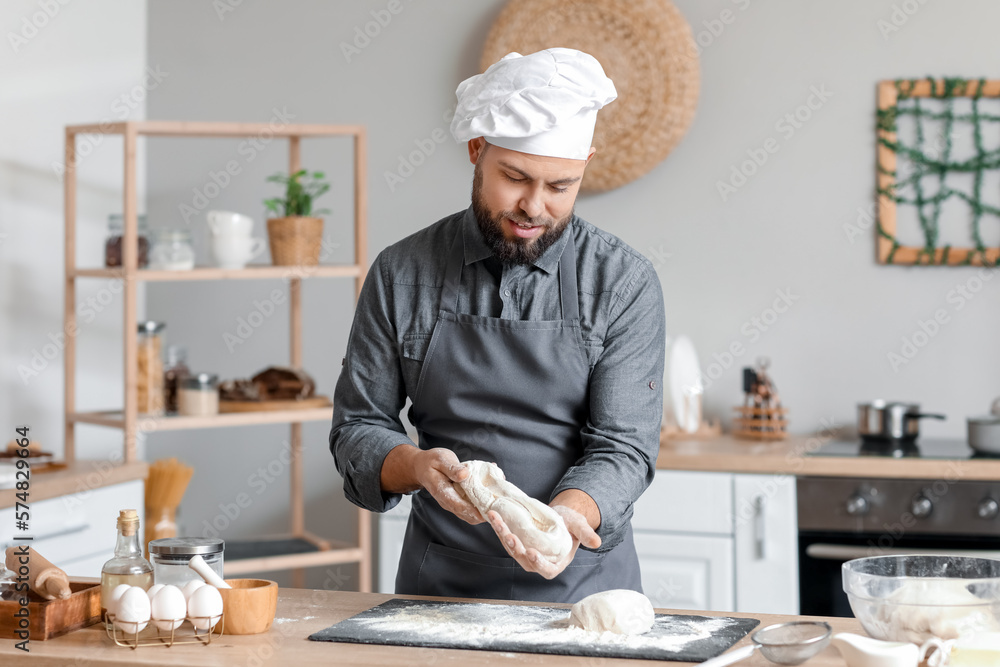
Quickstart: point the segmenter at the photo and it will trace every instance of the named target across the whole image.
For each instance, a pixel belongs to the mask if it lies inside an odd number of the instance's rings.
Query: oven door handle
[[[816,543],[806,546],[806,555],[811,558],[819,560],[825,560],[844,561],[875,556],[904,555],[916,554],[964,556],[1000,559],[1000,551],[975,550],[957,549],[953,550],[941,549],[872,548],[868,547],[830,544],[823,543]]]

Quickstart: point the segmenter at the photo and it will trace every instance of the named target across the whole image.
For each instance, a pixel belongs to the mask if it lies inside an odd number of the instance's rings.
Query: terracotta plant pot
[[[231,589],[218,589],[223,599],[224,633],[228,635],[247,635],[265,632],[270,628],[275,617],[278,593],[278,585],[275,581],[255,579],[225,579],[226,583],[230,585]]]
[[[267,219],[267,224],[272,261],[274,265],[304,265],[313,266],[319,263],[323,226],[323,218],[292,216]]]

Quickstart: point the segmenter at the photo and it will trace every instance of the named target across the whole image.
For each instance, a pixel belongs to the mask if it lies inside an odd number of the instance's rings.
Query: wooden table
[[[143,647],[133,650],[115,646],[100,624],[52,640],[29,642],[30,656],[14,648],[14,640],[0,640],[0,664],[29,664],[35,667],[50,665],[83,665],[87,667],[106,665],[185,665],[257,667],[263,665],[289,665],[300,667],[336,664],[355,665],[381,665],[407,667],[418,664],[451,665],[503,665],[528,664],[633,667],[653,661],[603,659],[531,654],[347,644],[307,641],[309,635],[394,597],[390,595],[298,589],[282,589],[279,599],[276,620],[269,632],[251,636],[226,636],[214,638],[211,645],[181,645],[170,647]],[[829,648],[808,663],[808,667],[844,667],[845,663],[834,649]],[[763,626],[800,617],[704,612],[705,616],[728,615],[758,618]],[[853,619],[826,619],[835,631],[861,632],[860,625]],[[757,653],[752,659],[739,664],[759,667],[771,664]],[[692,663],[654,662],[658,664],[681,667]],[[750,643],[747,636],[737,646]]]

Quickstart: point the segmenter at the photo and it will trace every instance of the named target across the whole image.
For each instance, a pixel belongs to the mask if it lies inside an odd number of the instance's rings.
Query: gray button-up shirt
[[[613,548],[624,538],[634,503],[652,480],[658,451],[662,404],[665,322],[661,285],[650,262],[619,239],[574,216],[565,233],[532,265],[501,265],[483,240],[471,208],[445,218],[383,250],[373,262],[359,298],[344,363],[335,392],[330,446],[349,501],[369,510],[383,513],[396,505],[402,496],[381,491],[380,474],[384,457],[397,445],[411,443],[399,418],[407,397],[414,394],[437,317],[448,251],[456,234],[463,234],[465,260],[457,312],[515,320],[561,320],[557,263],[571,233],[576,245],[581,330],[590,367],[589,416],[580,432],[583,454],[564,474],[551,496],[568,489],[579,489],[592,496],[600,511],[601,552]]]

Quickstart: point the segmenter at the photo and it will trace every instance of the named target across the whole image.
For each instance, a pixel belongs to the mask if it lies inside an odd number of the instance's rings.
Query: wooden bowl
[[[226,583],[230,585],[231,589],[218,589],[223,599],[224,633],[228,635],[247,635],[265,632],[271,627],[276,611],[278,592],[278,585],[275,581],[256,579],[226,579]]]

